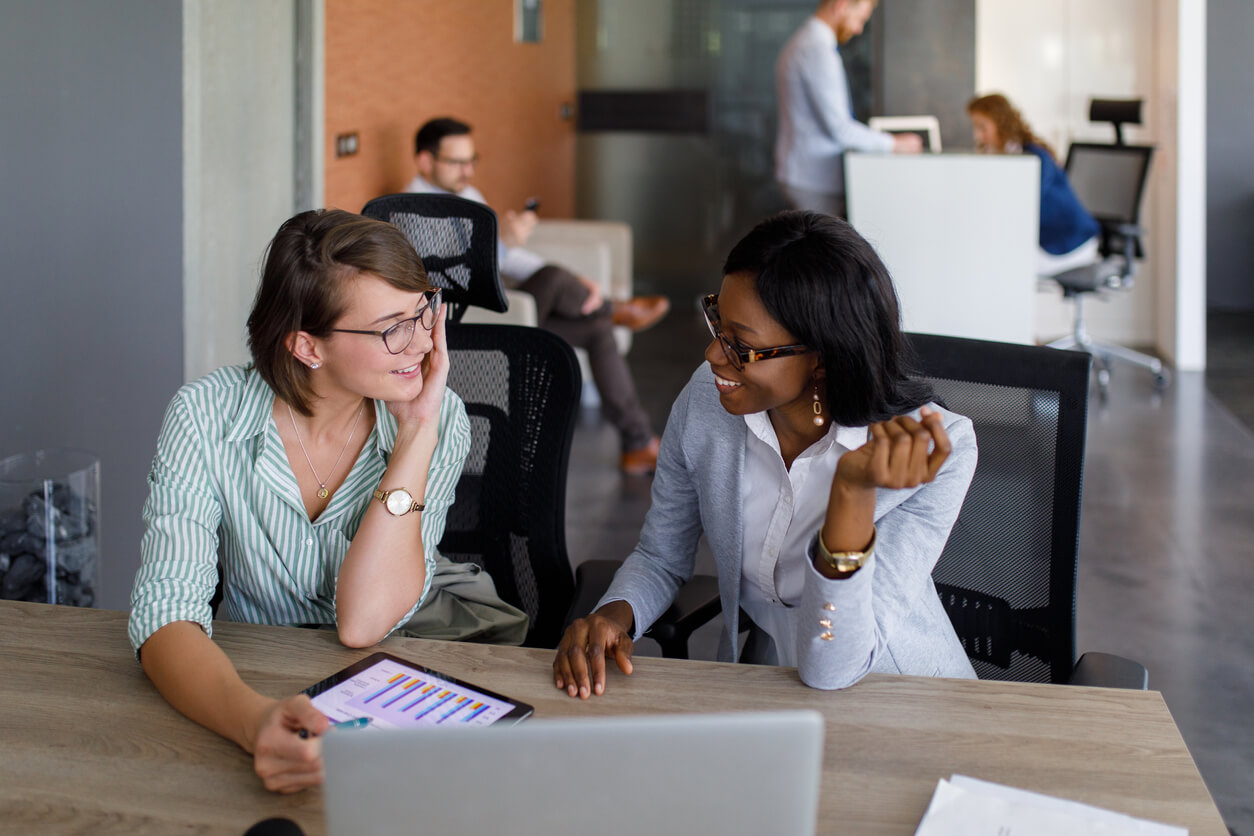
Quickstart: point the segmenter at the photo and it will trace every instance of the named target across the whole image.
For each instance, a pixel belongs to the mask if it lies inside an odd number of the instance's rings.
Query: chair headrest
[[[372,200],[362,210],[362,215],[391,223],[403,232],[416,250],[433,285],[444,289],[445,299],[460,311],[469,305],[504,313],[508,307],[498,268],[497,216],[487,205],[448,194],[405,194],[384,195]]]

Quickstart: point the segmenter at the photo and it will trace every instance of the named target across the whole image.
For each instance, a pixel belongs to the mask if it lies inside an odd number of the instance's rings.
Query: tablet
[[[519,722],[534,713],[532,706],[379,651],[305,690],[319,710],[335,723],[358,718],[369,718],[371,726],[383,728],[408,728],[438,726],[484,726],[500,723],[511,724]]]

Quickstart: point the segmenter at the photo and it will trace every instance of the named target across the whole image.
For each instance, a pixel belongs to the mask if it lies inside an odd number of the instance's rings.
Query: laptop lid
[[[667,715],[536,720],[515,726],[485,728],[335,731],[324,738],[326,824],[329,836],[380,833],[507,834],[547,836],[584,830],[604,836],[711,833],[721,836],[813,836],[815,827],[824,738],[823,717],[813,710],[699,715]]]

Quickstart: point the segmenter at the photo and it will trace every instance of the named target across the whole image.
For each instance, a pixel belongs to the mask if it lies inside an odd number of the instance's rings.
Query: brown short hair
[[[284,222],[268,246],[261,281],[247,322],[248,344],[256,370],[279,397],[305,416],[311,414],[310,370],[293,356],[287,342],[292,333],[302,330],[316,337],[327,337],[345,309],[345,282],[361,273],[375,274],[396,288],[420,293],[431,288],[423,265],[409,240],[394,225],[340,210],[322,209],[305,211]]]

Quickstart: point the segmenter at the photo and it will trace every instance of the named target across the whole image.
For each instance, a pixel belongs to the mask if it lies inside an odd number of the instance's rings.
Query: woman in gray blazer
[[[786,212],[762,222],[734,247],[726,261],[721,291],[702,302],[713,338],[699,367],[672,409],[662,441],[651,503],[640,539],[593,613],[569,626],[556,653],[555,686],[583,699],[604,692],[608,655],[629,675],[633,643],[668,606],[693,571],[697,542],[703,531],[716,559],[725,625],[718,659],[734,662],[742,609],[757,627],[740,660],[797,666],[806,685],[829,689],[849,687],[871,671],[970,678],[975,674],[934,589],[931,574],[962,504],[976,464],[976,442],[970,420],[935,405],[930,386],[911,375],[892,280],[872,247],[845,222],[816,212]]]

